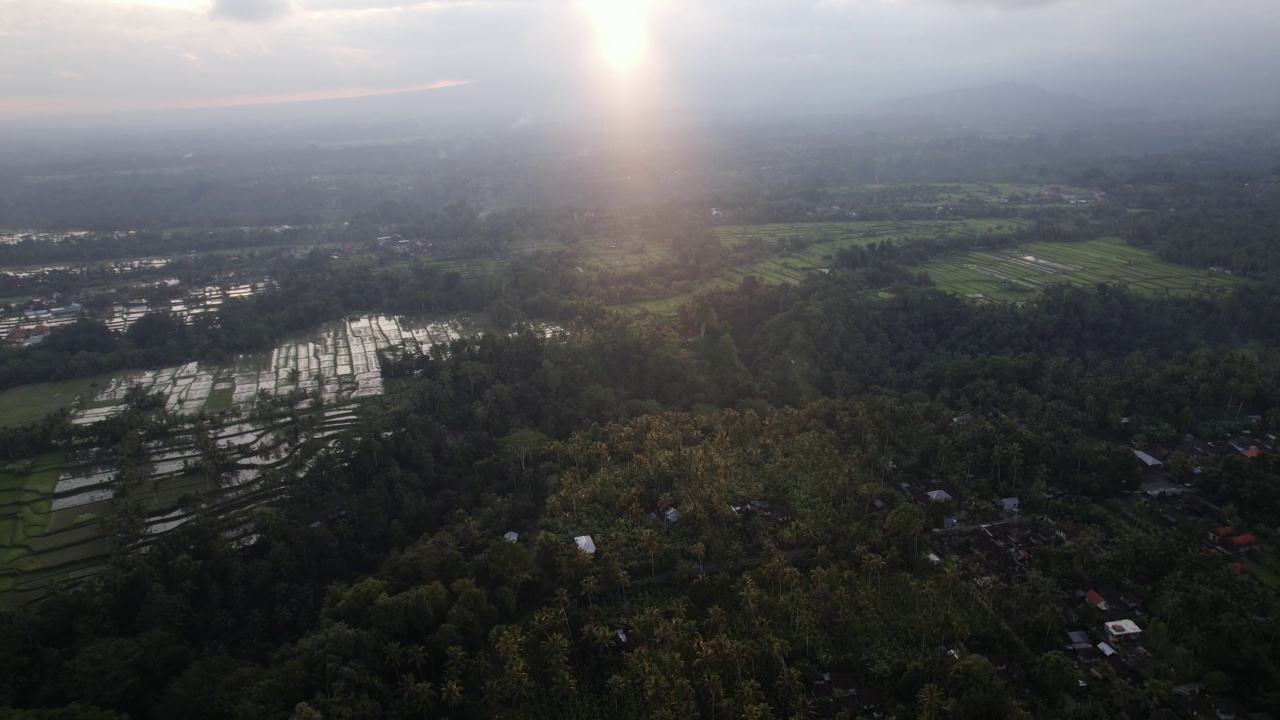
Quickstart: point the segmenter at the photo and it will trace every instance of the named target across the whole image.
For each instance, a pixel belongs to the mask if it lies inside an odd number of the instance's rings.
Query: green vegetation
[[[997,300],[1025,300],[1039,295],[1046,286],[1056,283],[1080,285],[1106,284],[1123,285],[1144,294],[1182,296],[1211,294],[1230,290],[1234,280],[1223,275],[1174,265],[1157,259],[1153,253],[1129,246],[1117,238],[1104,238],[1077,243],[1029,243],[1013,249],[972,251],[958,256],[931,261],[924,269],[940,288],[966,297]]]
[[[703,293],[737,287],[746,277],[753,276],[760,282],[769,285],[784,283],[797,284],[814,272],[830,272],[842,251],[883,243],[902,245],[940,237],[956,240],[980,241],[984,238],[999,237],[1030,227],[1030,221],[998,220],[864,222],[824,222],[716,227],[716,233],[728,253],[736,253],[734,260],[712,268],[701,277],[657,298],[620,304],[616,308],[636,317],[648,315],[671,319],[679,307]],[[633,273],[658,272],[661,262],[671,259],[669,254],[636,254],[615,250],[606,258],[613,258],[608,268],[627,270]],[[583,241],[588,257],[597,258],[604,240]]]
[[[229,409],[233,407],[233,403],[234,387],[214,387],[210,392],[203,407],[206,412],[217,412]]]
[[[767,143],[736,159],[732,186],[615,211],[427,209],[407,201],[381,203],[340,225],[299,230],[299,242],[340,240],[342,249],[270,260],[277,291],[234,303],[190,326],[153,314],[120,337],[89,321],[55,332],[40,346],[0,353],[3,384],[197,360],[253,375],[254,404],[235,409],[224,370],[195,373],[214,389],[195,412],[142,387],[126,392],[119,413],[87,425],[61,414],[0,430],[3,569],[0,573],[0,711],[82,704],[136,717],[766,718],[870,716],[964,720],[1190,716],[1229,698],[1250,711],[1280,712],[1278,527],[1280,516],[1280,349],[1279,298],[1280,153],[1235,145],[1170,157],[1058,162],[1037,137],[960,137],[920,140],[851,139],[849,147]],[[281,364],[273,382],[256,354],[286,335],[363,312],[411,315],[473,312],[490,331],[378,356],[387,393],[346,404],[309,395]],[[1041,183],[1105,188],[1109,198],[1084,205],[1015,196]],[[91,238],[49,250],[33,243],[5,251],[10,256],[96,252]],[[105,247],[170,248],[180,236],[112,237]],[[321,346],[359,345],[385,331],[379,323]],[[496,170],[495,190],[520,187],[520,170]],[[267,183],[262,198],[305,206]],[[1139,637],[1113,638],[1122,619],[1136,623]],[[868,185],[886,167],[902,184]],[[188,241],[206,247],[226,237],[222,231]],[[566,330],[544,338],[535,320]]]
[[[101,385],[109,380],[109,374],[75,379],[59,382],[29,384],[0,391],[0,427],[18,425],[37,421],[58,410],[71,408],[81,395]]]
[[[14,561],[31,552],[29,541],[43,532],[50,522],[52,494],[65,460],[65,453],[55,451],[29,460],[12,462],[0,470],[0,551],[2,558],[0,569],[7,570]],[[5,590],[12,579],[10,572],[0,572],[0,591]]]
[[[1246,557],[1241,560],[1242,565],[1253,575],[1269,585],[1273,587],[1280,587],[1280,574],[1269,566],[1264,564],[1261,560],[1253,557]]]

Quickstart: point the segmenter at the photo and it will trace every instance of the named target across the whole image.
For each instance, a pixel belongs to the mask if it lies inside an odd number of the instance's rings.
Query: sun
[[[648,36],[646,21],[647,0],[579,0],[589,15],[595,34],[600,53],[610,67],[617,71],[627,71],[636,68],[644,59],[648,49]]]

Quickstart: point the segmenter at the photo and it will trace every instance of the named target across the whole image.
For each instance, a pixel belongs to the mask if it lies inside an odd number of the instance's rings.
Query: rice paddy
[[[925,221],[903,222],[838,222],[725,226],[717,229],[725,245],[756,245],[766,249],[767,257],[729,268],[715,276],[665,298],[632,303],[620,308],[633,315],[669,316],[683,303],[689,301],[698,293],[737,286],[746,276],[753,275],[766,284],[799,283],[812,273],[829,271],[839,250],[883,242],[898,243],[910,240],[943,236],[968,237],[1008,233],[1029,223],[1016,220]],[[594,256],[610,260],[612,267],[639,267],[652,258],[628,252],[622,243],[609,243],[608,253],[600,250],[601,241],[590,242]]]
[[[0,392],[0,427],[39,421],[47,415],[58,410],[71,407],[84,395],[93,391],[109,381],[111,376],[106,375],[96,377],[82,378],[60,382],[23,385]]]
[[[1235,281],[1227,276],[1159,261],[1151,252],[1129,246],[1117,238],[1102,238],[1079,243],[1030,243],[1011,249],[974,251],[928,263],[923,268],[940,288],[980,301],[1019,301],[1036,297],[1047,287],[1055,283],[1090,285],[1103,283],[1124,285],[1137,292],[1153,295],[1186,296],[1227,291]]]
[[[418,351],[481,331],[465,317],[429,321],[383,316],[364,316],[326,325],[263,354],[242,357],[226,367],[195,363],[163,370],[123,373],[97,384],[79,403],[72,422],[87,425],[122,410],[124,393],[137,384],[164,396],[169,411],[189,418],[201,411],[217,413],[207,417],[212,440],[232,458],[232,469],[218,477],[207,477],[200,469],[202,460],[190,422],[150,448],[150,481],[147,489],[144,543],[180,527],[198,512],[213,514],[227,521],[226,536],[238,543],[253,542],[252,526],[241,513],[288,490],[262,481],[263,470],[287,467],[290,475],[299,475],[318,455],[358,422],[356,402],[384,391],[378,360],[379,352],[398,349]],[[76,582],[97,572],[109,551],[100,524],[111,508],[116,472],[111,448],[83,448],[68,454],[49,455],[0,465],[0,606],[18,604],[42,597],[54,583]],[[286,395],[296,389],[307,395],[294,409],[309,422],[292,424],[288,416],[247,412],[261,394]],[[538,327],[545,335],[559,331],[555,326]]]

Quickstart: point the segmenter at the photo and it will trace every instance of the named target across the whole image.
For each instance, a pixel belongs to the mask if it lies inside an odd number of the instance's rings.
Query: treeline
[[[1161,259],[1194,267],[1217,267],[1247,278],[1275,280],[1280,261],[1280,245],[1276,241],[1276,228],[1280,222],[1280,174],[1266,182],[1227,181],[1178,184],[1151,202],[1155,209],[1136,216],[1126,237],[1132,244],[1152,250]]]
[[[345,237],[360,237],[365,240],[393,232],[405,238],[420,239],[442,244],[443,251],[451,256],[466,257],[489,255],[503,256],[514,246],[545,243],[556,244],[572,244],[579,239],[583,225],[572,209],[536,209],[518,208],[486,213],[464,202],[453,203],[435,211],[413,203],[389,201],[356,215],[342,232]]]
[[[28,383],[84,377],[130,368],[161,367],[195,360],[222,361],[237,354],[262,351],[290,333],[301,332],[356,312],[439,313],[484,309],[503,296],[519,308],[524,300],[504,290],[503,277],[484,275],[466,277],[424,262],[403,267],[385,269],[368,262],[333,261],[324,253],[312,253],[303,259],[281,258],[270,266],[275,290],[248,298],[228,300],[213,313],[197,316],[190,325],[162,311],[146,315],[123,333],[112,333],[102,322],[87,318],[52,330],[46,339],[33,347],[0,347],[0,389]],[[555,317],[563,302],[543,302],[535,307]],[[533,281],[522,285],[535,295],[542,287]],[[546,256],[542,261],[552,267],[555,258]]]
[[[68,237],[57,242],[39,239],[25,239],[15,243],[0,245],[0,265],[32,265],[50,263],[83,263],[144,258],[240,249],[249,249],[296,245],[314,239],[317,231],[312,228],[184,230],[166,232],[154,229],[152,224],[141,224],[126,231],[98,232]]]

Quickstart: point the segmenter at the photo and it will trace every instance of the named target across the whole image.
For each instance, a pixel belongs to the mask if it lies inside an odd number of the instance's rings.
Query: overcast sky
[[[517,116],[646,98],[655,103],[688,107],[859,106],[896,96],[1011,80],[1098,97],[1169,97],[1219,86],[1232,98],[1247,99],[1250,87],[1272,87],[1280,64],[1280,2],[1273,0],[133,0],[0,0],[0,116],[231,105],[383,93],[412,88],[443,94],[462,82]]]

